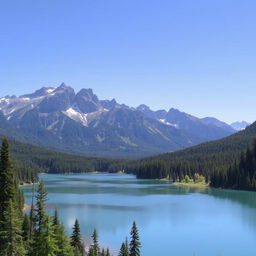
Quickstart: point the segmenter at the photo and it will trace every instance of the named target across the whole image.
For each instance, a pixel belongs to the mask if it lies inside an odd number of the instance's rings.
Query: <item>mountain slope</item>
[[[244,130],[232,135],[222,139],[210,142],[205,143],[189,148],[179,151],[168,154],[163,154],[155,157],[158,159],[170,159],[178,157],[185,157],[198,155],[199,156],[203,156],[201,155],[207,156],[211,154],[215,154],[217,156],[221,157],[222,154],[226,154],[230,153],[235,154],[240,154],[241,151],[246,149],[247,146],[251,144],[253,140],[256,136],[256,121],[253,124],[249,126]]]
[[[168,153],[135,161],[131,163],[127,167],[127,169],[138,174],[138,176],[146,178],[152,178],[150,177],[159,178],[166,177],[168,172],[171,176],[174,174],[184,178],[184,174],[192,174],[198,172],[208,177],[214,170],[225,170],[240,158],[239,157],[242,151],[252,144],[253,140],[256,136],[256,122],[255,122],[244,130],[225,138],[215,141],[205,143],[172,153]]]
[[[225,137],[232,134],[236,132],[232,127],[225,123],[220,121],[215,118],[206,117],[201,119],[196,117],[180,111],[177,109],[172,108],[167,112],[164,110],[152,111],[148,106],[144,105],[140,105],[137,110],[154,119],[158,120],[163,123],[191,133],[197,136],[202,138],[204,141],[213,140]]]
[[[33,93],[24,95],[19,97],[13,96],[7,96],[0,99],[0,109],[4,115],[5,121],[15,129],[18,133],[22,133],[28,140],[21,140],[26,142],[38,144],[47,148],[66,152],[84,155],[128,158],[139,157],[177,150],[192,146],[205,141],[221,138],[231,134],[233,130],[228,130],[219,125],[212,123],[206,123],[197,118],[173,109],[168,112],[164,110],[152,111],[146,106],[142,105],[136,109],[117,103],[114,99],[110,100],[101,100],[95,95],[91,89],[83,89],[76,93],[72,87],[61,84],[58,88],[48,87],[44,87]],[[9,129],[2,129],[2,134],[9,135]],[[20,136],[15,135],[14,138],[20,139]]]
[[[234,133],[236,130],[231,126],[215,118],[211,117],[207,117],[200,119],[202,122],[208,125],[212,125],[222,128],[222,129],[228,131],[226,132]]]

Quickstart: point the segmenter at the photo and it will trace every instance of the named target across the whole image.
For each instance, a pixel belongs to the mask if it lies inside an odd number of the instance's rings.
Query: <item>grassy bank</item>
[[[171,183],[178,186],[183,186],[198,187],[209,187],[209,184],[204,182],[173,182],[175,183]]]

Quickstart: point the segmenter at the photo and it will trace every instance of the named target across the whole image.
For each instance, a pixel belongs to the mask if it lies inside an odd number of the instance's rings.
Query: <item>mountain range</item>
[[[201,118],[196,117],[172,108],[168,111],[164,110],[153,111],[147,105],[141,105],[136,108],[132,108],[126,105],[117,103],[115,99],[109,100],[101,100],[93,93],[92,89],[82,89],[76,94],[73,88],[62,83],[59,87],[44,87],[30,94],[19,96],[7,96],[0,98],[0,133],[3,135],[8,135],[19,140],[48,148],[65,152],[91,156],[118,157],[141,157],[166,152],[174,151],[195,145],[200,143],[225,137],[236,132],[236,130],[227,124],[211,117]]]
[[[234,122],[229,125],[235,130],[239,131],[243,130],[251,124],[245,121],[240,121],[242,122],[236,121],[238,122]]]

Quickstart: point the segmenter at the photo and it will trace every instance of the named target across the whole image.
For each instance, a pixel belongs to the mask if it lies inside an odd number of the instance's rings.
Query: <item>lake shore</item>
[[[173,185],[180,186],[196,187],[209,187],[209,184],[205,183],[200,183],[188,182],[190,183],[182,182],[176,182],[172,183]]]
[[[38,182],[34,183],[24,183],[19,185],[19,187],[23,187],[30,186],[37,185],[40,183]]]

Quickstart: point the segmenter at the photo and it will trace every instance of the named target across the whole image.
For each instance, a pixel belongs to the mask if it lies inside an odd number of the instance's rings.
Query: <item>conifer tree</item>
[[[15,202],[12,202],[12,200],[10,200],[6,210],[5,211],[3,215],[3,221],[1,221],[1,227],[2,229],[0,230],[1,242],[4,242],[1,244],[1,248],[0,255],[3,256],[24,256],[26,252],[24,247],[22,235],[22,221],[20,217],[20,213],[17,206],[15,206]]]
[[[93,246],[92,244],[93,250],[95,255],[98,255],[100,250],[99,245],[98,238],[98,234],[96,229],[94,229],[92,237],[93,239]]]
[[[74,253],[76,256],[79,255],[84,255],[84,245],[82,241],[80,230],[80,226],[78,220],[76,219],[73,229],[73,232],[71,236],[71,246],[73,247]],[[77,254],[78,253],[80,254]]]
[[[8,140],[4,137],[2,144],[0,158],[0,255],[13,255],[14,251],[19,250],[16,255],[24,255],[25,251],[23,241],[21,236],[22,234],[22,219],[21,210],[19,206],[19,201],[18,194],[19,190],[14,178],[13,166],[10,158],[9,145]]]
[[[103,251],[100,253],[100,249],[98,239],[98,234],[96,230],[95,228],[92,235],[93,242],[91,246],[90,247],[88,256],[98,256],[102,254],[103,252],[105,256],[107,252],[107,250],[105,253],[105,250],[101,250]]]
[[[56,256],[55,252],[58,250],[56,243],[56,235],[51,224],[51,219],[45,212],[45,205],[47,197],[47,192],[44,187],[44,183],[40,182],[37,191],[36,199],[35,220],[35,227],[34,236],[31,253],[30,254],[34,256]]]
[[[133,224],[132,229],[130,234],[131,236],[129,251],[130,251],[130,256],[140,256],[140,251],[141,243],[140,243],[138,230],[135,222],[133,222]]]
[[[11,199],[13,202],[18,199],[16,198],[15,197],[15,186],[13,170],[11,161],[10,159],[9,146],[8,139],[4,138],[2,143],[0,159],[0,221],[3,221],[3,217],[4,213],[7,208],[10,201]]]
[[[56,252],[58,249],[56,242],[56,234],[55,234],[51,224],[51,220],[50,216],[46,215],[46,216],[43,220],[41,230],[41,232],[37,238],[37,242],[36,247],[34,253],[35,256],[57,256]]]
[[[97,256],[99,255],[95,255],[92,245],[89,249],[88,256]],[[102,252],[104,253],[103,256],[105,256],[105,251]]]
[[[55,208],[54,215],[52,223],[53,227],[57,228],[59,226],[60,222],[59,221],[58,212],[57,208]]]
[[[42,228],[43,221],[45,220],[46,216],[45,210],[45,206],[47,198],[47,194],[48,194],[44,186],[44,184],[41,180],[39,183],[39,185],[37,190],[36,201],[35,218],[37,228],[37,232],[40,233]]]
[[[36,227],[35,212],[34,204],[32,203],[29,215],[30,228],[29,233],[29,238],[31,242],[33,239],[33,238],[35,231]]]
[[[123,242],[120,249],[118,256],[129,256],[129,250],[127,244]]]
[[[25,248],[28,252],[30,249],[30,222],[29,218],[27,214],[25,214],[23,218],[22,229],[22,235],[24,243]]]
[[[56,243],[57,250],[55,252],[56,256],[72,256],[73,254],[73,250],[71,246],[68,238],[66,235],[64,225],[61,223],[60,222],[58,216],[58,212],[56,208],[55,211],[52,223],[53,231],[55,235]]]

